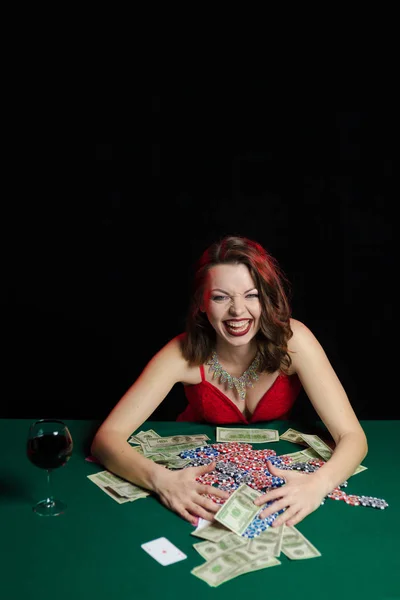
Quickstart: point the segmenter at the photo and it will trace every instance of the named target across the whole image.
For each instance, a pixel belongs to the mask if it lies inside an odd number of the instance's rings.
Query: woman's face
[[[248,344],[258,331],[261,313],[259,294],[254,281],[247,267],[242,264],[225,264],[212,267],[208,272],[207,283],[204,295],[202,308],[206,313],[210,323],[220,337],[231,345],[240,346]]]

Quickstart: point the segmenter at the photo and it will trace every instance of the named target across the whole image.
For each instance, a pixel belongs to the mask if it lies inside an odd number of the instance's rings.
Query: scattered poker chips
[[[250,444],[237,442],[225,442],[217,443],[183,451],[178,455],[182,458],[189,458],[190,462],[182,468],[206,465],[215,462],[215,470],[196,478],[199,482],[222,489],[231,493],[243,484],[264,493],[271,489],[279,487],[285,484],[285,479],[271,474],[267,467],[267,461],[282,470],[296,470],[308,474],[316,471],[325,464],[324,460],[315,458],[302,462],[296,462],[288,455],[277,456],[275,451],[270,449],[254,450]],[[344,492],[342,488],[346,488],[349,482],[345,481],[328,494],[321,504],[324,504],[326,498],[343,501],[352,506],[362,506],[383,509],[387,508],[388,504],[385,500],[369,496],[360,496]],[[258,515],[271,503],[266,503],[260,510],[242,536],[248,538],[253,538],[259,535],[268,528],[283,510],[279,511],[261,520]],[[222,504],[226,501],[212,494],[207,494],[215,503]]]

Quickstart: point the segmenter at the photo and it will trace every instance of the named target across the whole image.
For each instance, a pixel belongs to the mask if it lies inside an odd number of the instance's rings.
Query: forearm
[[[336,487],[340,485],[351,476],[362,461],[366,455],[368,450],[366,438],[364,431],[345,434],[339,441],[331,457],[314,475],[320,482],[325,495],[329,493]]]
[[[121,438],[120,434],[111,432],[107,432],[103,437],[95,438],[91,447],[91,453],[106,469],[131,482],[150,491],[157,491],[155,485],[155,481],[158,480],[161,473],[165,473],[165,468],[138,453],[129,443]]]

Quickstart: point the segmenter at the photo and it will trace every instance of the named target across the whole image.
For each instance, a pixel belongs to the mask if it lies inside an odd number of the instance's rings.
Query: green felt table
[[[68,504],[65,514],[55,517],[40,517],[32,511],[33,504],[46,495],[46,473],[29,462],[26,455],[26,436],[31,419],[1,419],[0,428],[3,460],[0,469],[0,542],[1,570],[0,597],[5,600],[35,599],[74,600],[127,598],[132,599],[178,598],[201,599],[206,597],[241,598],[245,596],[318,599],[400,599],[400,504],[399,447],[400,421],[362,421],[369,443],[369,452],[363,463],[368,469],[350,478],[346,492],[383,498],[390,504],[386,510],[347,505],[343,502],[327,499],[324,505],[301,522],[297,527],[319,550],[323,556],[311,560],[291,561],[282,554],[280,566],[241,576],[213,589],[189,572],[204,561],[192,546],[201,539],[190,535],[194,527],[163,506],[154,496],[120,505],[89,480],[87,475],[103,470],[99,465],[87,462],[91,439],[100,423],[86,420],[66,420],[74,440],[73,456],[65,466],[53,472],[54,493]],[[167,538],[188,556],[186,560],[163,567],[142,550],[141,544],[162,536]],[[216,427],[204,424],[149,421],[139,429],[154,429],[159,435],[206,433],[215,442]],[[279,454],[300,449],[298,445],[280,441],[255,447],[271,447]],[[257,426],[277,429],[281,434],[290,426],[301,430],[298,423],[276,421]]]

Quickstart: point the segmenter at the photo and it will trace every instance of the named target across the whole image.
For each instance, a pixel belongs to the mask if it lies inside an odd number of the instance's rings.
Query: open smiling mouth
[[[225,328],[229,335],[236,336],[242,336],[248,333],[251,327],[252,323],[252,319],[243,319],[241,320],[229,320],[223,322]]]

